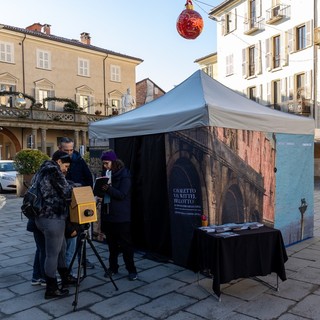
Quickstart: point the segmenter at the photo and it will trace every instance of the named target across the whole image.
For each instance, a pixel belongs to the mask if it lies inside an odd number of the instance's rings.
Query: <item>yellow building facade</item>
[[[116,115],[122,112],[121,100],[129,88],[134,98],[136,94],[136,66],[142,63],[141,59],[91,45],[91,36],[85,32],[81,33],[79,40],[68,39],[51,34],[51,25],[36,23],[24,29],[0,24],[0,153],[1,159],[10,159],[20,150],[28,147],[37,148],[50,155],[57,149],[57,144],[60,137],[67,136],[74,139],[77,149],[87,146],[88,123],[106,117]],[[65,99],[69,99],[75,102],[78,106],[77,110],[65,110]],[[17,93],[22,93],[23,97],[19,97]]]

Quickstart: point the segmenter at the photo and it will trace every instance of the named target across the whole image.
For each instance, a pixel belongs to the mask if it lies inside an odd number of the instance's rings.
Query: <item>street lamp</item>
[[[306,202],[305,198],[302,198],[301,200],[301,204],[299,208],[299,210],[301,214],[301,230],[300,234],[301,234],[300,240],[303,240],[304,223],[304,213],[306,212],[308,205]]]

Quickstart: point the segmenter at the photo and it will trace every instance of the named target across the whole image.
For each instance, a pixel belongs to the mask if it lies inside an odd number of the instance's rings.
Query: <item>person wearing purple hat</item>
[[[134,251],[131,236],[131,176],[130,172],[125,166],[122,160],[118,159],[116,153],[112,150],[108,150],[102,154],[101,159],[103,163],[103,176],[109,176],[108,184],[107,184],[102,187],[104,194],[102,201],[101,218],[101,231],[106,234],[106,239],[109,249],[109,270],[110,275],[118,274],[118,257],[121,251],[123,254],[123,259],[127,270],[129,274],[129,280],[133,281],[137,279],[137,271],[134,262]]]

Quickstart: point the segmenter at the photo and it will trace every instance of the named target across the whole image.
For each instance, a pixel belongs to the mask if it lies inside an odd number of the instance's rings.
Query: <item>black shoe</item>
[[[118,274],[118,270],[113,270],[110,268],[108,268],[108,274],[107,271],[104,275],[105,278],[106,276],[106,278],[110,276],[114,276],[114,275]]]
[[[137,273],[133,272],[135,273],[130,273],[128,277],[130,281],[134,281],[138,279],[138,277]]]
[[[63,288],[64,287],[68,285],[75,285],[77,282],[77,278],[76,278],[73,276],[69,274],[69,275],[65,277],[62,281]]]
[[[65,296],[69,294],[69,290],[65,289],[59,289],[58,286],[57,282],[57,278],[53,278],[49,277],[46,274],[46,285],[47,283],[45,294],[45,299],[58,298],[64,297]]]
[[[61,298],[68,295],[69,294],[69,290],[65,289],[57,289],[53,291],[50,290],[46,290],[45,295],[45,299],[60,298]]]

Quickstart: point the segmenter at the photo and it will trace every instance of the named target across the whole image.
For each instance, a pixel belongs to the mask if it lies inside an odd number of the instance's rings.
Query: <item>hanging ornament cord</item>
[[[191,0],[187,0],[186,4],[185,5],[186,9],[193,10],[193,5]]]

